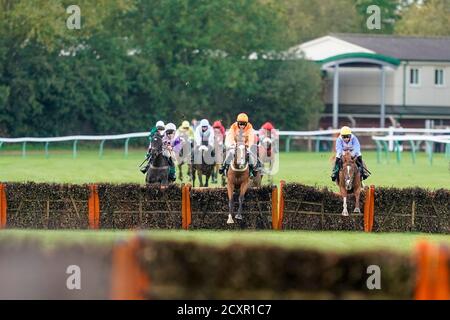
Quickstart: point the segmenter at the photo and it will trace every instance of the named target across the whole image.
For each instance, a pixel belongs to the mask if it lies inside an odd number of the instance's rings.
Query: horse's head
[[[346,190],[350,190],[353,189],[353,185],[355,180],[355,177],[358,173],[357,167],[355,161],[352,156],[350,152],[344,152],[342,159],[343,164],[341,169],[343,172],[343,181],[345,185]]]
[[[242,143],[237,143],[235,147],[235,152],[234,165],[236,169],[242,169],[246,166],[247,162],[247,158],[246,156],[247,152],[245,143],[244,143],[240,142]]]
[[[152,139],[151,144],[151,150],[153,157],[151,158],[155,159],[157,155],[158,155],[163,152],[162,151],[163,143],[162,138],[160,135],[156,134]]]

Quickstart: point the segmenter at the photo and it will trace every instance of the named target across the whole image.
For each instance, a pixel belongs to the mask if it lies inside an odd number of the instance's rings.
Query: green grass
[[[130,150],[129,156],[125,159],[122,150],[114,149],[105,149],[103,158],[99,159],[98,150],[85,149],[80,150],[76,159],[72,159],[72,151],[62,149],[58,150],[50,149],[50,158],[46,158],[43,151],[32,147],[26,158],[22,158],[19,151],[13,151],[2,148],[0,152],[0,181],[30,181],[41,182],[74,183],[108,182],[115,183],[144,183],[144,176],[138,170],[138,165],[144,160],[144,152],[140,150]],[[410,153],[403,154],[401,163],[397,164],[394,153],[388,161],[384,160],[382,164],[377,164],[375,152],[364,152],[364,158],[373,175],[366,182],[378,186],[389,186],[404,187],[417,186],[425,188],[450,188],[450,174],[449,161],[445,159],[443,154],[435,154],[432,165],[429,164],[426,155],[422,153],[418,153],[416,165],[412,164]],[[275,177],[275,182],[283,179],[289,182],[298,182],[310,185],[336,187],[329,178],[331,165],[330,160],[331,153],[290,152],[292,153],[280,153],[280,167],[279,172]]]
[[[382,249],[406,253],[411,252],[420,239],[425,239],[435,242],[444,242],[450,244],[450,235],[436,235],[413,233],[376,233],[348,232],[320,232],[298,231],[282,231],[278,232],[270,231],[193,231],[171,230],[150,230],[138,232],[143,236],[154,239],[159,239],[183,241],[191,241],[220,246],[236,243],[258,245],[263,244],[280,246],[288,248],[306,248],[336,252],[353,252],[370,251]],[[53,247],[63,244],[111,245],[116,241],[124,240],[134,236],[137,232],[127,231],[73,231],[3,230],[0,234],[0,241],[17,243],[26,239],[41,243],[45,247]]]

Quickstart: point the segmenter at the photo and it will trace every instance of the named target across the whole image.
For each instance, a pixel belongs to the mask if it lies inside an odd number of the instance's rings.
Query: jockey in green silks
[[[165,127],[165,125],[163,121],[157,121],[154,127],[150,130],[149,137],[150,144],[149,144],[145,158],[148,159],[148,163],[145,167],[141,168],[141,172],[145,174],[148,170],[150,166],[151,161],[150,156],[151,146],[151,142],[153,138],[156,134],[160,135],[162,137],[164,133]]]

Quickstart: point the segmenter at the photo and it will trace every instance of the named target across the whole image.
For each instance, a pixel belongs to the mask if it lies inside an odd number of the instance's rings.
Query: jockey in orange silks
[[[231,162],[233,161],[234,157],[236,142],[241,132],[244,139],[245,144],[247,148],[249,159],[249,167],[250,175],[254,177],[254,168],[256,164],[256,157],[255,146],[255,136],[252,124],[249,121],[248,115],[244,113],[240,113],[237,117],[236,122],[232,124],[226,136],[225,142],[225,146],[227,151],[227,155],[225,160],[219,172],[222,174],[228,169]]]

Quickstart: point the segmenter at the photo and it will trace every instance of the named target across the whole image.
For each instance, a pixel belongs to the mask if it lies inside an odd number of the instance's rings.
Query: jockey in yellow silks
[[[338,175],[341,164],[341,158],[344,151],[350,151],[353,158],[356,158],[356,163],[360,171],[361,176],[363,180],[367,179],[368,173],[364,168],[362,157],[360,144],[358,138],[353,134],[351,130],[348,126],[341,127],[340,135],[336,141],[336,159],[331,178],[333,182],[336,180]]]

